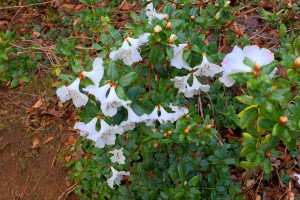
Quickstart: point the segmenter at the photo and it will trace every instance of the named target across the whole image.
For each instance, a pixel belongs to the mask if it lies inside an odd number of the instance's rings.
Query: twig
[[[57,1],[59,0],[53,0],[51,1],[38,3],[26,5],[15,6],[1,7],[0,6],[0,10],[9,9],[17,8],[21,8],[33,6],[42,5],[52,3]]]
[[[255,192],[255,197],[259,189],[262,179],[264,175],[264,172],[262,172],[261,175],[258,185]]]
[[[198,109],[199,107],[198,111],[200,111],[200,115],[202,119],[203,120],[204,120],[204,116],[202,107],[201,94],[199,90],[198,101]]]
[[[123,1],[120,5],[118,9],[120,10],[121,9],[123,5],[127,0],[123,0]]]
[[[63,194],[59,196],[58,200],[60,200],[66,195],[68,195],[75,190],[75,189],[79,183],[76,183],[70,187],[65,191],[64,190]]]
[[[19,12],[23,7],[21,7],[21,9],[20,7],[14,15],[10,22],[11,25],[13,21]]]

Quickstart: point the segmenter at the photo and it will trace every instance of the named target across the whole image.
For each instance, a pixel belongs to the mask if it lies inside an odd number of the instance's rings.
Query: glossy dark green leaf
[[[133,83],[137,81],[139,77],[137,73],[135,72],[130,72],[120,77],[119,80],[118,85],[123,86],[121,87],[126,87],[133,84]]]

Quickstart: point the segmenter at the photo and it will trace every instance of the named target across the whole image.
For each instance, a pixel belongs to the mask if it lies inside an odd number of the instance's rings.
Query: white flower
[[[154,9],[153,4],[151,1],[146,7],[146,14],[148,18],[149,23],[151,24],[152,19],[157,18],[161,20],[165,18],[166,16],[165,14],[161,14],[157,13],[155,7]]]
[[[101,107],[102,113],[106,116],[112,117],[113,116],[117,113],[117,109],[122,106],[124,106],[129,103],[131,102],[129,101],[125,101],[119,98],[117,95],[114,87],[111,87],[108,95],[107,98],[102,101],[101,102]]]
[[[188,74],[188,75],[180,77],[179,76],[175,76],[174,79],[172,79],[170,80],[174,82],[174,87],[179,89],[179,92],[184,92],[186,88],[188,85],[188,83],[187,82],[190,76],[190,74]]]
[[[111,178],[107,180],[107,182],[109,186],[109,187],[113,189],[114,188],[114,184],[119,185],[121,184],[121,180],[123,179],[123,176],[130,176],[130,172],[120,171],[115,170],[112,166],[111,168],[112,172],[112,176]]]
[[[204,85],[199,82],[196,77],[197,76],[193,76],[193,82],[192,86],[188,86],[184,92],[185,97],[189,98],[192,97],[200,92],[200,91],[207,92],[209,91],[210,87],[208,84]]]
[[[80,82],[80,78],[77,78],[71,85],[67,86],[62,86],[61,88],[57,89],[56,93],[57,95],[63,103],[71,99],[73,100],[73,104],[77,107],[85,106],[88,101],[88,96],[80,92],[79,87]]]
[[[123,153],[123,148],[119,149],[121,150],[113,149],[115,150],[111,151],[108,152],[114,155],[110,158],[113,163],[118,162],[120,164],[125,164],[125,159],[126,159]]]
[[[124,130],[124,131],[133,130],[135,128],[135,124],[142,121],[143,117],[144,119],[145,114],[141,116],[136,115],[133,110],[128,106],[130,105],[125,105],[126,110],[127,108],[128,117],[127,115],[127,120],[122,122],[120,125]]]
[[[160,116],[158,117],[158,121],[162,124],[164,124],[168,122],[166,121],[171,121],[173,123],[175,121],[174,114],[172,113],[168,113],[161,105],[159,109],[160,111]]]
[[[93,70],[89,72],[87,72],[83,71],[83,75],[91,79],[95,86],[99,86],[99,84],[100,82],[103,77],[104,71],[103,62],[102,58],[96,58],[93,62]]]
[[[152,112],[148,115],[147,114],[142,116],[142,122],[145,122],[146,126],[154,126],[156,121],[156,119],[157,121],[159,117],[158,114],[158,106],[156,106]]]
[[[202,63],[194,68],[195,69],[197,69],[194,73],[195,76],[208,76],[212,77],[216,74],[221,72],[222,70],[223,72],[223,68],[218,65],[214,64],[209,62],[205,54],[204,53]]]
[[[246,46],[243,50],[236,46],[235,46],[233,50],[230,54],[226,55],[224,59],[221,64],[222,64],[224,70],[223,75],[219,80],[227,87],[230,87],[236,82],[231,78],[228,76],[232,74],[243,73],[252,72],[253,69],[243,63],[245,57],[248,57],[256,66],[260,67],[264,65],[266,65],[270,63],[274,60],[274,54],[270,51],[264,48],[260,49],[258,46],[254,45],[250,46]],[[271,72],[271,75],[275,73]],[[274,70],[276,71],[276,67]]]
[[[89,93],[90,94],[94,95],[97,100],[101,102],[102,101],[105,99],[106,99],[106,95],[108,91],[110,88],[110,84],[107,84],[103,86],[99,88],[99,87],[94,85],[90,85],[85,88],[83,88],[83,91],[85,91]]]
[[[297,181],[300,186],[300,174],[298,174],[294,173],[293,176],[297,178]]]
[[[94,135],[99,133],[96,130],[97,117],[94,117],[90,122],[86,124],[82,122],[76,122],[74,126],[74,129],[80,130],[80,135],[84,137],[89,137],[89,135]]]
[[[136,39],[129,37],[128,40],[133,47],[138,48],[149,41],[149,36],[152,34],[148,33],[144,33],[143,35],[140,35],[138,39]]]
[[[263,48],[260,49],[257,45],[251,45],[253,46],[248,46],[244,47],[243,52],[246,57],[250,58],[253,62],[254,63],[258,64],[261,66],[267,65],[267,64],[271,63],[274,59],[274,55],[270,50]]]
[[[109,57],[113,60],[122,59],[125,65],[131,65],[136,62],[142,60],[142,58],[136,46],[130,46],[127,40],[126,39],[123,43],[123,45],[117,50],[110,53]]]
[[[184,61],[182,57],[184,48],[188,45],[186,44],[179,44],[178,48],[176,45],[172,45],[174,52],[174,56],[171,60],[171,65],[179,69],[184,68],[189,70],[193,69],[185,62],[187,61]]]
[[[89,139],[95,141],[95,146],[99,148],[103,148],[106,145],[114,145],[115,143],[116,138],[116,134],[121,134],[123,133],[123,129],[117,125],[113,126],[108,125],[104,120],[101,120],[101,128],[98,135],[95,135]]]
[[[168,106],[173,110],[171,111],[175,112],[173,118],[174,118],[174,122],[175,121],[187,114],[188,114],[189,110],[187,108],[183,107],[174,106],[171,104]]]

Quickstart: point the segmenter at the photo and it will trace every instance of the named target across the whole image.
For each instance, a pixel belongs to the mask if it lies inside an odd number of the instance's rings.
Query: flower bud
[[[191,18],[189,19],[194,20],[195,18],[195,16],[193,15],[189,17]]]
[[[218,20],[219,20],[221,16],[220,12],[217,12],[215,16],[215,19]]]
[[[165,137],[169,136],[168,135],[168,133],[166,132],[162,135]]]
[[[295,69],[296,69],[300,67],[300,57],[297,57],[294,62],[293,67]]]
[[[161,26],[158,25],[154,27],[154,32],[155,34],[161,32],[162,30]]]
[[[167,132],[168,137],[169,136],[173,133],[172,132],[171,130]]]
[[[271,156],[271,152],[270,151],[266,151],[265,154],[265,156],[270,157]]]
[[[191,127],[192,126],[188,126],[185,130],[184,128],[184,133],[188,133],[190,131]]]
[[[184,117],[187,119],[191,118],[190,117],[189,113],[188,115],[187,113]]]
[[[228,7],[230,5],[231,1],[226,1],[224,5],[224,8]]]
[[[166,29],[166,30],[170,30],[171,28],[171,22],[167,22]]]
[[[154,142],[153,146],[154,148],[158,147],[159,143],[158,142]]]
[[[172,44],[177,38],[178,37],[174,34],[172,34],[169,39],[168,42],[170,44]]]
[[[207,130],[211,129],[212,125],[210,124],[209,124],[204,128]]]
[[[167,14],[165,14],[165,18],[164,18],[167,22],[169,19],[169,15]]]
[[[279,123],[284,126],[284,124],[285,126],[288,120],[288,117],[286,116],[281,116],[279,120]]]

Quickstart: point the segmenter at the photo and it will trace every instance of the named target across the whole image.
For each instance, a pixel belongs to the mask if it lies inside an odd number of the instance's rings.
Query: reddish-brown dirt
[[[65,146],[64,139],[66,131],[62,131],[62,127],[66,127],[65,123],[53,114],[42,114],[47,110],[44,106],[50,107],[51,98],[45,99],[37,103],[43,95],[43,86],[37,89],[35,84],[30,84],[15,90],[5,90],[0,87],[0,195],[0,199],[6,200],[13,199],[47,200],[58,199],[76,199],[75,195],[71,194],[74,188],[67,173],[67,169],[64,165],[64,160],[61,153],[68,150],[68,146]],[[47,90],[48,96],[53,96],[48,93],[55,93]]]

